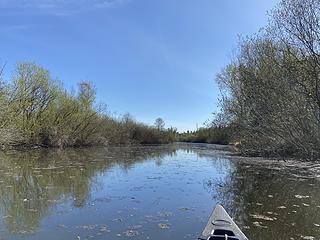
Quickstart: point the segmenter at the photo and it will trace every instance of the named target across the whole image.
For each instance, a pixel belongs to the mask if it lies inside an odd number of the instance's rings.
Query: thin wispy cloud
[[[23,14],[46,14],[60,16],[67,16],[75,14],[89,9],[98,8],[109,8],[119,6],[123,4],[128,2],[130,0],[0,0],[0,15],[12,15],[17,14],[23,12]]]

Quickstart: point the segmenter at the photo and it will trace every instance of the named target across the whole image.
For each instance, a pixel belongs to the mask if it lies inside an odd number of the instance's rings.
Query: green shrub
[[[96,90],[90,82],[80,82],[77,93],[73,94],[65,90],[60,82],[51,78],[49,71],[33,63],[22,63],[17,66],[16,72],[12,80],[6,84],[0,81],[0,133],[2,137],[0,141],[0,146],[3,147],[41,145],[39,146],[58,147],[99,145],[118,144],[138,144],[165,143],[175,141],[176,130],[153,127],[136,122],[128,113],[120,119],[109,116],[100,106],[96,104]]]

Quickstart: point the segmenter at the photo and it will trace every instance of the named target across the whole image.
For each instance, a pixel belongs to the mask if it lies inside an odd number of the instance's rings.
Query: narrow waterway
[[[197,144],[174,144],[162,146],[152,146],[75,149],[62,151],[54,150],[37,150],[26,152],[12,152],[0,153],[0,240],[29,239],[33,240],[96,239],[150,239],[154,240],[173,239],[196,239],[201,232],[214,206],[219,203],[223,205],[251,240],[302,239],[320,239],[320,164],[289,161],[285,162],[262,159],[244,158],[233,156],[226,147]]]

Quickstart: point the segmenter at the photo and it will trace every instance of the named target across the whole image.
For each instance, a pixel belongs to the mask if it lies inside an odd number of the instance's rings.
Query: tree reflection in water
[[[14,233],[31,233],[39,226],[41,218],[48,215],[54,210],[57,205],[67,199],[71,201],[72,206],[78,208],[85,206],[93,187],[99,188],[99,183],[96,177],[99,173],[105,172],[109,169],[115,166],[119,166],[125,172],[136,163],[146,161],[151,158],[157,160],[157,164],[161,164],[161,160],[165,155],[173,156],[177,150],[174,146],[166,147],[150,147],[146,148],[136,147],[125,148],[115,147],[107,149],[98,148],[82,149],[71,149],[63,151],[55,150],[40,150],[24,152],[9,152],[0,154],[0,212],[9,232]]]
[[[196,239],[196,234],[201,231],[214,204],[221,203],[234,218],[250,239],[272,240],[277,239],[299,239],[313,236],[316,240],[320,235],[320,201],[319,166],[315,163],[311,164],[289,161],[285,163],[266,160],[235,157],[226,151],[228,147],[211,146],[203,144],[176,144],[170,145],[144,147],[140,146],[104,148],[72,149],[63,151],[53,150],[38,150],[26,152],[12,152],[0,153],[0,236],[6,239],[56,239],[69,239],[81,234],[81,239],[95,234],[96,239],[127,239],[127,235],[138,233],[131,239],[164,239],[184,237],[188,239]],[[158,227],[159,225],[171,227],[165,230]],[[108,236],[99,234],[109,231]],[[66,225],[64,228],[57,225]]]
[[[315,166],[303,164],[298,162],[288,163],[276,162],[258,163],[257,160],[243,159],[230,161],[230,170],[226,177],[222,179],[213,178],[206,180],[204,186],[218,202],[222,203],[248,236],[252,239],[270,240],[279,239],[317,239],[320,235],[320,190],[319,179],[313,170]]]

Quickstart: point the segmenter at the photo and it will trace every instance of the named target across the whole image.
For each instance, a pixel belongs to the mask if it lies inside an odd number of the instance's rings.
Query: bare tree
[[[156,119],[154,125],[155,123],[156,128],[159,130],[163,130],[165,125],[165,123],[163,119],[159,117],[159,118]]]

